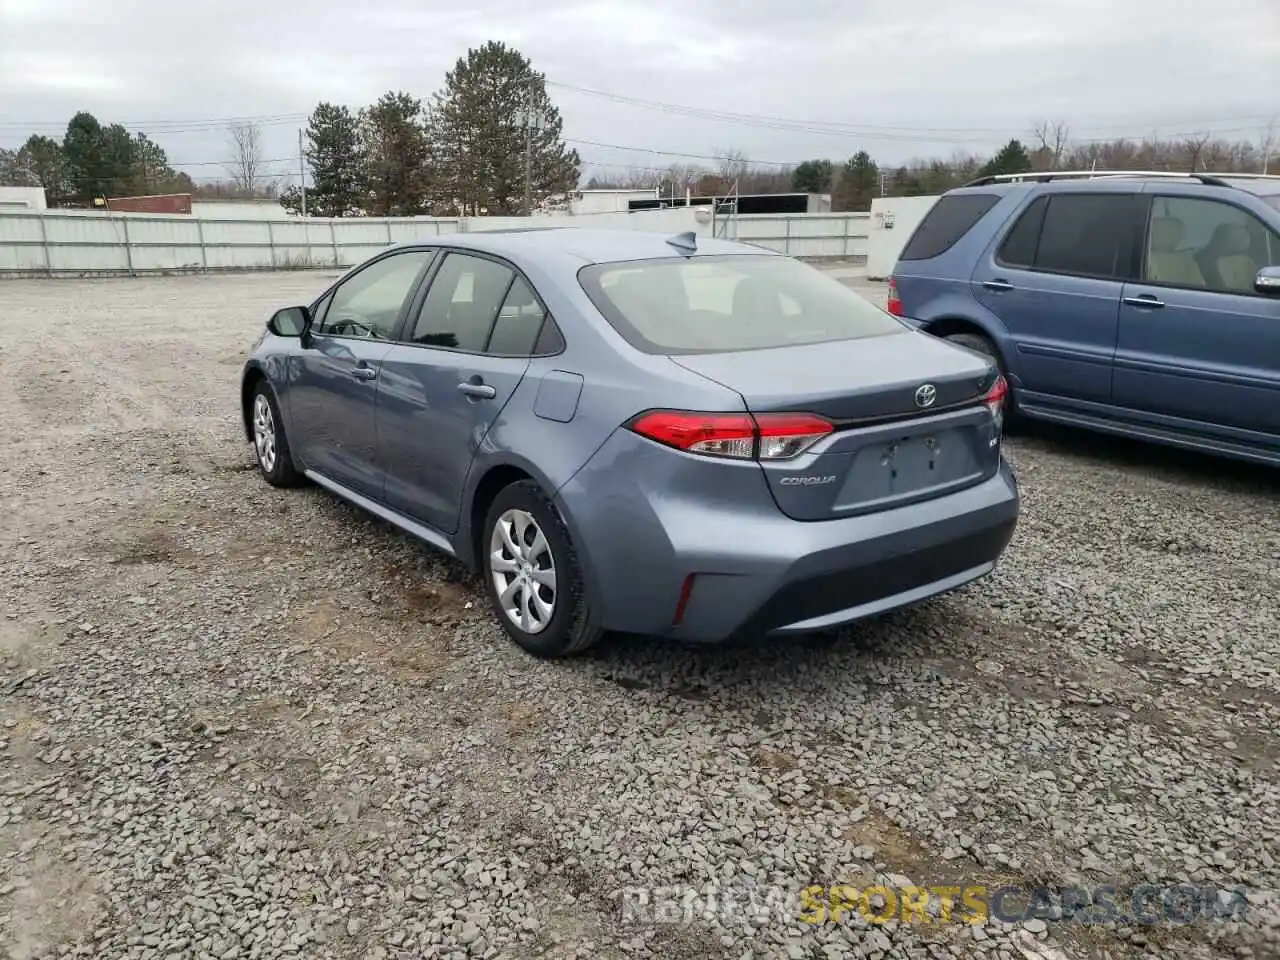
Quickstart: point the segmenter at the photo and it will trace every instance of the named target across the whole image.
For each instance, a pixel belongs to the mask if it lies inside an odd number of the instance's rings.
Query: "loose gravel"
[[[1024,489],[1024,517],[1000,571],[971,588],[832,637],[711,649],[615,638],[575,662],[539,663],[504,640],[474,583],[452,563],[317,489],[278,492],[260,481],[238,427],[237,380],[245,351],[271,308],[309,298],[325,280],[314,273],[86,281],[16,281],[0,284],[0,445],[0,608],[0,936],[11,957],[184,958],[840,958],[1277,957],[1280,913],[1269,892],[1280,884],[1280,673],[1280,480],[1275,473],[1066,432],[1012,437],[1007,450]],[[942,922],[935,898],[930,922],[804,924],[794,912],[698,911],[686,923],[632,923],[630,889],[717,884],[721,892],[873,884],[1188,884],[1249,889],[1249,910],[1237,919],[1185,925]]]

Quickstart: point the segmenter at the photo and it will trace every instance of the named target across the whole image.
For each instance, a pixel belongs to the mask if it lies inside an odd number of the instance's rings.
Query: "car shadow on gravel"
[[[1170,482],[1192,485],[1210,485],[1221,490],[1256,495],[1280,494],[1280,469],[1093,431],[1054,424],[1024,421],[1019,424],[1012,443],[1016,447],[1025,446],[1098,462],[1100,466],[1121,470],[1137,470]]]

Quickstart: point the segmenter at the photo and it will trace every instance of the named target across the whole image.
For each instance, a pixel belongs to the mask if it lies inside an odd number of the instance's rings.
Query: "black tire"
[[[1004,415],[1006,431],[1010,425],[1016,426],[1017,415],[1014,394],[1002,356],[993,342],[983,334],[964,332],[949,335],[943,339],[967,348],[991,358],[1008,384],[1008,398],[1006,402]]]
[[[250,426],[254,436],[254,451],[261,475],[272,486],[283,488],[299,486],[304,482],[304,478],[294,464],[277,402],[273,392],[266,380],[259,380],[254,388],[250,404]],[[264,401],[270,416],[270,429],[272,438],[271,457],[258,441],[259,407]]]
[[[556,658],[574,655],[586,650],[599,639],[604,631],[592,625],[581,566],[567,529],[559,512],[534,481],[518,481],[501,490],[488,509],[481,535],[478,564],[493,611],[510,638],[528,653],[541,658]],[[495,570],[495,551],[491,545],[500,520],[511,511],[520,511],[530,517],[544,537],[555,578],[550,614],[539,629],[527,630],[513,620],[504,607],[496,580],[499,572],[505,577],[519,576],[519,572]],[[525,574],[525,589],[533,589],[544,602],[549,595],[544,586],[531,579],[540,570],[545,576],[544,553],[528,559],[534,568]],[[505,549],[499,556],[520,563],[520,559]],[[534,538],[534,533],[526,528],[526,548]],[[536,612],[536,601],[530,598],[529,609]],[[532,619],[530,623],[535,626],[540,622]]]

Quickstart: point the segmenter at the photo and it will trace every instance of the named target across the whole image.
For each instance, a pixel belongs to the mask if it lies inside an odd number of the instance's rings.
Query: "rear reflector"
[[[636,433],[677,449],[701,455],[739,459],[784,460],[797,456],[835,428],[831,422],[816,415],[797,413],[757,414],[726,414],[663,410],[641,414],[627,426]]]
[[[904,315],[902,303],[899,297],[895,279],[891,277],[888,281],[887,301],[886,308],[889,313],[900,317]]]

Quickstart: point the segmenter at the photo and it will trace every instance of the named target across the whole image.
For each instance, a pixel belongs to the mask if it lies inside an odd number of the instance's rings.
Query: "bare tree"
[[[733,185],[739,182],[749,171],[749,162],[745,154],[738,150],[730,149],[723,152],[719,160],[719,166],[717,172],[721,180],[725,182],[728,189],[732,189]]]
[[[1043,121],[1036,126],[1034,131],[1038,144],[1033,156],[1037,167],[1044,170],[1058,170],[1069,145],[1069,132],[1065,121]]]
[[[1184,139],[1181,146],[1186,156],[1189,172],[1197,172],[1205,153],[1205,149],[1212,139],[1212,133],[1205,132]]]
[[[228,131],[229,144],[232,150],[232,159],[228,168],[235,186],[253,197],[263,179],[262,170],[264,162],[261,126],[251,123],[232,124]]]

